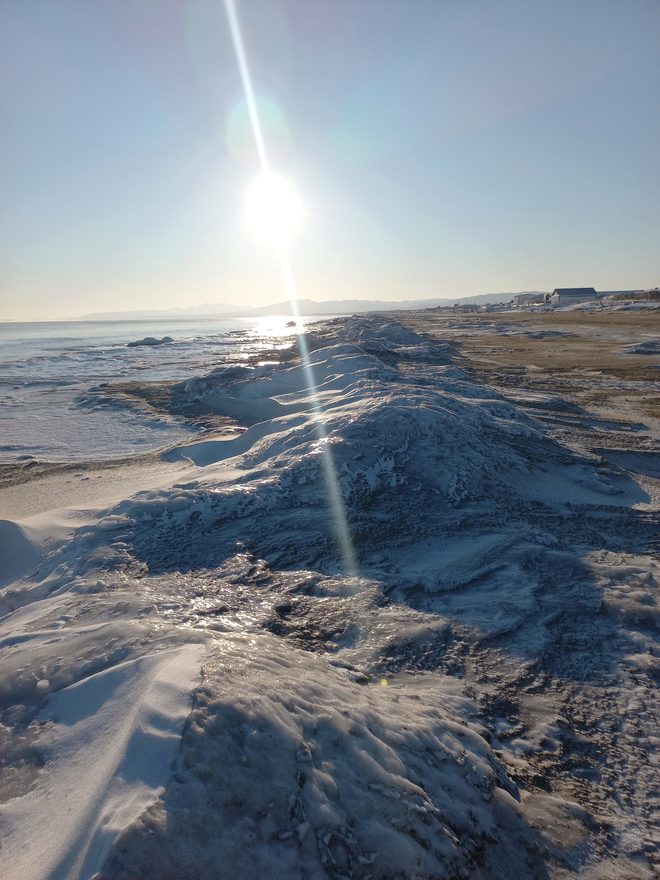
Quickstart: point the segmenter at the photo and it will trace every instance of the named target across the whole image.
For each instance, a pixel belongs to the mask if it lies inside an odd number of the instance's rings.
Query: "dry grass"
[[[596,419],[613,419],[636,428],[638,440],[612,435],[612,443],[627,446],[637,442],[647,448],[660,440],[660,367],[658,356],[629,353],[624,349],[644,339],[660,338],[660,309],[623,312],[515,312],[460,314],[429,312],[401,313],[396,317],[409,327],[438,341],[451,341],[457,348],[462,367],[511,398],[520,393],[541,391],[554,393],[580,406]]]

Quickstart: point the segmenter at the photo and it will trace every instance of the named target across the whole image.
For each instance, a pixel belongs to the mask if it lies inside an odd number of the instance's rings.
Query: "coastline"
[[[644,459],[659,437],[647,385],[655,375],[645,359],[613,354],[630,343],[620,327],[595,343],[579,335],[583,317],[559,328],[521,315],[462,317],[423,312],[326,320],[308,329],[306,366],[296,357],[238,372],[216,371],[186,387],[191,400],[225,420],[249,410],[254,416],[241,434],[197,437],[167,453],[114,462],[39,466],[0,488],[0,514],[18,522],[8,537],[26,556],[1,596],[7,686],[2,694],[8,764],[0,816],[13,877],[48,877],[58,869],[113,880],[142,873],[212,878],[219,862],[242,877],[404,873],[415,863],[421,876],[552,878],[652,877],[653,772],[647,760],[659,715],[652,627],[657,623],[658,564],[653,545],[658,523],[658,481]],[[22,829],[37,818],[44,828],[43,853],[28,852]],[[152,774],[143,759],[161,729],[168,744]],[[52,805],[63,790],[87,806],[52,816]],[[600,361],[570,368],[570,356],[596,344]],[[43,523],[68,510],[57,534],[43,540]],[[99,766],[97,736],[119,744]],[[357,561],[347,572],[341,517]],[[612,413],[622,395],[629,401],[626,414]]]

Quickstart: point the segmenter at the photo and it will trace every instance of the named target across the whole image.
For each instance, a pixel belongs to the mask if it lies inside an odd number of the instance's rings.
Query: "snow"
[[[148,392],[150,385],[188,379],[196,369],[208,369],[216,363],[248,358],[252,352],[267,346],[273,351],[287,342],[286,318],[225,319],[217,317],[197,321],[183,318],[149,322],[148,328],[156,339],[171,335],[175,343],[148,346],[127,344],[142,338],[145,328],[144,321],[84,322],[41,324],[0,323],[0,462],[73,462],[83,464],[91,460],[115,459],[169,446],[199,432],[194,424],[186,423],[167,410],[157,413],[126,393],[126,386],[135,383]]]
[[[79,518],[46,540],[43,521],[9,519],[2,524],[1,547],[13,549],[1,596],[0,649],[3,665],[0,738],[7,768],[0,812],[4,858],[16,878],[217,878],[218,871],[243,878],[520,878],[567,876],[597,877],[602,868],[641,880],[652,877],[646,839],[657,794],[649,765],[658,712],[649,677],[657,672],[653,633],[657,623],[657,568],[648,549],[655,534],[650,495],[628,472],[558,443],[535,418],[453,364],[453,345],[433,343],[391,320],[374,317],[328,321],[306,333],[307,364],[295,358],[300,345],[268,365],[218,368],[178,384],[178,394],[246,428],[228,439],[209,437],[172,448],[165,455],[187,469]],[[357,570],[347,571],[341,528],[350,535]],[[603,867],[605,826],[616,855]],[[536,399],[540,409],[555,403],[551,395]]]
[[[41,721],[47,728],[39,742],[46,770],[29,792],[7,803],[0,814],[6,880],[40,877],[91,876],[99,870],[117,834],[140,816],[161,792],[190,707],[189,695],[197,677],[203,653],[199,646],[188,645],[118,664],[53,693]],[[28,826],[39,828],[39,846],[25,833]],[[44,691],[52,684],[44,678]]]
[[[28,573],[32,569],[36,568],[41,556],[38,546],[25,527],[9,520],[0,520],[0,556],[3,560],[2,570],[0,572],[0,585],[5,585]]]
[[[518,805],[485,740],[474,730],[453,721],[455,706],[465,701],[443,693],[441,680],[389,685],[354,683],[350,669],[329,666],[323,659],[290,649],[282,640],[269,635],[248,637],[237,634],[223,640],[219,659],[207,668],[167,795],[122,836],[103,876],[213,876],[219,863],[228,876],[254,877],[481,876],[480,870],[506,865],[520,876],[529,876],[539,861],[526,836]]]
[[[658,301],[630,300],[618,300],[612,297],[604,297],[593,300],[575,303],[564,307],[560,307],[562,311],[598,311],[602,310],[613,311],[636,311],[655,310],[660,308],[660,304]]]

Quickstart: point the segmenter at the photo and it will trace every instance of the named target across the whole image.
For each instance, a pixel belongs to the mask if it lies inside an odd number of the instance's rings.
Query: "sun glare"
[[[294,187],[288,180],[270,171],[265,171],[250,185],[246,200],[246,222],[248,227],[255,236],[267,244],[276,247],[283,247],[290,243],[302,226],[304,212],[302,203]]]

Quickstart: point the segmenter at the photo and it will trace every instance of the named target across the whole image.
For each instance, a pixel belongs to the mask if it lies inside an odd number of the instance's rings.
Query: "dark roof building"
[[[590,287],[588,288],[559,288],[554,290],[548,297],[548,301],[556,304],[559,303],[567,304],[574,302],[589,300],[596,298],[597,294],[594,288]]]

